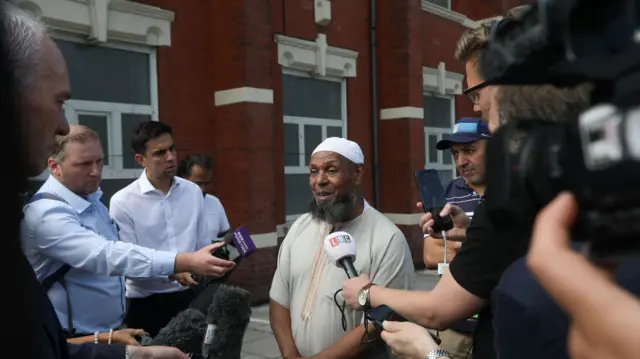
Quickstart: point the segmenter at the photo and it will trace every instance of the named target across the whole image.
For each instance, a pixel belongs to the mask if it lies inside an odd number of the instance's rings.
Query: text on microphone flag
[[[350,236],[340,234],[333,237],[329,239],[332,248],[335,247],[341,243],[351,243],[351,239]]]
[[[255,251],[256,247],[248,232],[244,226],[240,226],[240,227],[236,229],[233,233],[232,239],[236,247],[240,252],[243,258]]]

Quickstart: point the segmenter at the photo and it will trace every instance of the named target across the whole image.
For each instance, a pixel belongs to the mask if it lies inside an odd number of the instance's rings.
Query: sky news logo
[[[351,243],[351,239],[349,236],[343,235],[337,235],[337,236],[330,238],[330,243],[332,248],[337,246],[341,243]]]

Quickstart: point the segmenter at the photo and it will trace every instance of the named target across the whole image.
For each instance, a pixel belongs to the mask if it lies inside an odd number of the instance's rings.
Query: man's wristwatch
[[[425,358],[425,359],[429,359],[448,358],[450,359],[454,357],[450,354],[450,353],[445,350],[441,348],[436,348],[429,352]]]
[[[357,296],[358,304],[365,310],[371,309],[370,308],[370,288],[375,285],[372,281],[366,285],[359,291]]]

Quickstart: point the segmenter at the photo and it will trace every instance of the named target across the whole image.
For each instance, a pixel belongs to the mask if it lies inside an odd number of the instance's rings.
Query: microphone
[[[207,326],[205,315],[198,310],[188,308],[176,315],[165,327],[161,329],[155,337],[149,341],[146,341],[145,346],[169,346],[177,348],[194,358],[193,354],[200,352],[200,348]]]
[[[353,264],[356,258],[356,246],[354,238],[348,233],[343,231],[340,231],[329,234],[324,241],[324,249],[331,262],[335,265],[344,269],[348,278],[353,278],[359,276]]]
[[[217,289],[213,297],[213,301],[208,309],[206,319],[206,332],[202,341],[202,357],[208,359],[240,359],[244,334],[249,324],[252,312],[251,307],[251,293],[238,287],[222,284]]]

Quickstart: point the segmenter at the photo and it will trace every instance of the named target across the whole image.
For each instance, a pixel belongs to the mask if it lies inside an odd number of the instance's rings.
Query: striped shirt
[[[445,189],[445,201],[461,208],[469,217],[473,216],[476,207],[482,199],[481,195],[467,185],[463,177],[457,177],[449,183]]]

